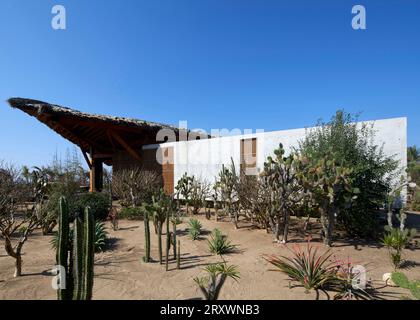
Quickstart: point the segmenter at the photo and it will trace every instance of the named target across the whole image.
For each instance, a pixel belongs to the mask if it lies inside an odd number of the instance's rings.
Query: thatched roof
[[[169,129],[174,130],[178,135],[178,128],[172,126],[159,123],[129,118],[90,114],[73,109],[32,99],[16,98],[12,98],[7,100],[11,107],[18,109],[36,118],[66,139],[79,146],[85,152],[89,152],[93,147],[96,153],[112,153],[119,149],[124,149],[125,142],[134,149],[140,149],[142,145],[156,143],[156,135],[159,130],[164,129]]]

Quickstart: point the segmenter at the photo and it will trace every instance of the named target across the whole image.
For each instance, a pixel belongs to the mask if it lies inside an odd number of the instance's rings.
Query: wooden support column
[[[90,163],[90,183],[89,192],[93,193],[94,192],[98,192],[102,191],[103,187],[103,160],[99,158],[95,157],[94,151],[92,147],[90,150],[90,159],[88,163]]]

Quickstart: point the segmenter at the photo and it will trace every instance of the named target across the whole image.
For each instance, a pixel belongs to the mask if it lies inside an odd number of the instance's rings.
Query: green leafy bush
[[[188,233],[189,237],[193,240],[197,240],[199,237],[201,233],[202,224],[201,223],[198,219],[192,218],[191,218],[188,223]]]
[[[300,154],[315,162],[324,158],[325,154],[334,154],[335,161],[343,166],[351,169],[349,180],[351,184],[351,189],[359,189],[358,198],[352,199],[352,204],[341,209],[337,217],[337,223],[349,234],[368,238],[377,234],[379,223],[376,213],[383,204],[396,172],[398,163],[385,155],[381,147],[371,144],[376,134],[371,124],[356,125],[358,118],[340,109],[328,123],[319,122],[316,128],[311,130],[300,144],[299,149]]]
[[[416,211],[420,211],[420,190],[418,191],[416,191],[412,200],[412,210]]]
[[[119,219],[138,220],[142,220],[144,216],[144,213],[142,208],[140,207],[123,207],[119,213],[118,212],[118,217]]]
[[[231,242],[227,240],[227,236],[223,235],[219,229],[214,229],[210,237],[210,240],[207,240],[210,252],[214,254],[220,254],[218,255],[229,253],[234,251],[237,247],[236,245],[232,244],[231,243]]]
[[[107,217],[111,208],[111,200],[109,194],[103,192],[101,193],[85,193],[78,195],[75,205],[77,212],[83,212],[84,208],[88,206],[90,207],[91,211],[95,218],[95,220],[105,220]]]

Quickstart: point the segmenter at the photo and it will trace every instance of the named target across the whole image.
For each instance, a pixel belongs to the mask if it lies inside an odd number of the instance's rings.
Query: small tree
[[[0,163],[0,234],[4,241],[5,250],[7,254],[15,259],[15,270],[14,277],[19,277],[22,273],[22,249],[30,234],[39,226],[40,222],[36,213],[35,206],[31,209],[23,212],[19,212],[19,207],[22,203],[22,199],[25,199],[28,190],[25,187],[20,171],[13,166]]]

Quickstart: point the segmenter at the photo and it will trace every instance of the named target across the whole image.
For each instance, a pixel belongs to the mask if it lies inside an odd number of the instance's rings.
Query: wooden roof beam
[[[140,162],[142,161],[142,159],[138,152],[133,149],[116,131],[110,130],[109,129],[110,134],[119,144],[123,146],[126,150],[132,157]]]

